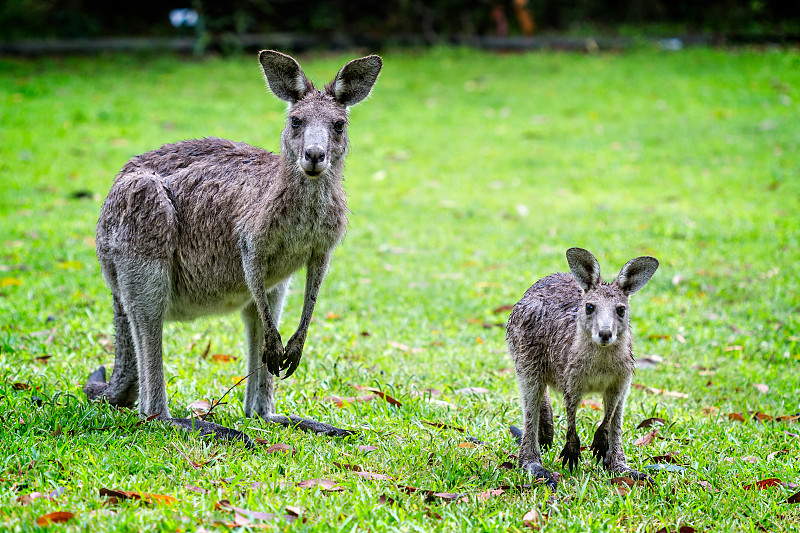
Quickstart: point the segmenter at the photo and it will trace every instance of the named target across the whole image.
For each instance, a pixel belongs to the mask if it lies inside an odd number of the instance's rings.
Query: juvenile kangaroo
[[[343,184],[343,168],[348,145],[348,108],[368,97],[383,65],[380,57],[373,55],[348,62],[323,90],[317,90],[292,57],[267,49],[258,54],[271,93],[289,104],[279,155],[249,145],[216,138],[181,141],[133,158],[122,168],[102,206],[96,234],[97,253],[103,275],[113,295],[116,344],[114,372],[106,384],[104,366],[90,376],[84,388],[87,398],[103,398],[113,405],[132,406],[139,397],[139,413],[226,438],[250,441],[244,434],[218,425],[170,417],[162,361],[162,330],[164,322],[239,311],[245,324],[248,349],[248,372],[256,372],[246,381],[244,415],[324,434],[339,435],[350,433],[327,424],[297,417],[275,415],[272,379],[286,369],[285,379],[298,367],[317,297],[333,251],[345,233],[348,212]],[[301,266],[307,269],[303,307],[299,327],[284,346],[277,329],[291,277]]]
[[[581,397],[590,392],[603,393],[604,417],[594,436],[591,446],[594,455],[607,470],[639,479],[649,479],[648,475],[629,469],[622,445],[623,412],[635,365],[632,350],[632,337],[629,320],[629,296],[642,288],[654,274],[660,263],[653,257],[638,257],[628,262],[612,283],[601,281],[599,264],[591,253],[581,248],[571,248],[565,253],[572,274],[556,273],[541,279],[528,289],[520,301],[514,306],[507,325],[507,343],[515,366],[523,415],[523,432],[519,456],[519,465],[547,483],[555,491],[556,482],[551,472],[542,466],[540,448],[552,446],[554,432],[551,406],[547,390],[548,385],[563,392],[567,418],[567,439],[561,454],[562,462],[572,470],[580,461],[580,442],[576,429],[576,413]]]

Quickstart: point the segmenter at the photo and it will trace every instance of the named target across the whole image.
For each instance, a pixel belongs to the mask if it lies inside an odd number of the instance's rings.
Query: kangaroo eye
[[[302,124],[302,120],[296,117],[292,117],[291,120],[291,125],[293,128],[297,128]]]
[[[592,314],[595,309],[595,307],[593,304],[587,303],[585,307],[586,314],[588,315]]]
[[[335,121],[333,125],[334,130],[338,133],[342,133],[344,131],[345,123],[344,121]]]
[[[626,309],[624,306],[618,306],[616,309],[616,311],[619,317],[624,317]]]

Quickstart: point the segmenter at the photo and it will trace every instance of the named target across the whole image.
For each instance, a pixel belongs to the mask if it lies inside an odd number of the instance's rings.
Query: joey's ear
[[[314,89],[313,84],[307,79],[298,63],[292,57],[273,50],[264,50],[259,53],[259,61],[263,69],[267,82],[272,93],[279,98],[292,104],[300,100],[310,91]]]
[[[578,283],[585,292],[599,285],[601,280],[599,264],[594,256],[588,251],[584,249],[574,247],[567,250],[566,255],[571,272]]]
[[[326,91],[330,94],[341,104],[347,107],[353,106],[366,98],[370,93],[377,79],[382,67],[382,59],[375,54],[358,59],[352,60],[341,69],[333,81],[326,87]]]
[[[633,294],[645,286],[657,270],[659,263],[654,257],[644,256],[630,260],[621,270],[615,281],[616,285],[627,295]]]

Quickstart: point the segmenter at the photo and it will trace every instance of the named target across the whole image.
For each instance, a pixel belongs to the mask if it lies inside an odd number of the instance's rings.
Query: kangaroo
[[[244,415],[327,435],[351,434],[331,425],[294,416],[275,415],[273,376],[288,377],[298,368],[315,304],[334,249],[346,232],[348,208],[342,182],[344,162],[348,147],[348,109],[368,97],[383,65],[380,56],[372,55],[348,62],[323,90],[317,90],[293,57],[266,49],[258,54],[270,92],[289,104],[286,123],[281,136],[281,153],[276,154],[242,143],[215,138],[181,141],[132,158],[121,170],[103,204],[97,226],[96,249],[102,272],[114,298],[115,362],[110,382],[106,383],[104,366],[91,375],[83,389],[89,399],[104,399],[116,406],[133,406],[138,396],[140,417],[156,416],[161,420],[223,438],[250,441],[246,435],[223,426],[195,420],[172,418],[168,407],[162,359],[163,322],[191,320],[203,316],[239,311],[246,327],[248,372],[244,404]],[[305,295],[299,326],[284,347],[277,327],[293,273],[306,266]]]
[[[603,393],[604,416],[591,444],[593,455],[609,471],[651,481],[650,476],[629,468],[622,446],[623,410],[635,368],[629,318],[629,296],[644,287],[658,268],[659,262],[653,257],[638,257],[626,263],[612,283],[601,281],[599,264],[591,253],[581,248],[570,248],[566,254],[571,273],[555,273],[537,281],[513,308],[507,326],[507,344],[515,366],[523,415],[523,428],[519,456],[519,466],[545,481],[553,491],[557,487],[552,473],[542,466],[540,446],[549,448],[553,442],[554,428],[547,386],[563,391],[567,420],[566,443],[561,453],[562,465],[573,469],[580,460],[580,442],[576,428],[576,412],[581,399],[587,392]]]

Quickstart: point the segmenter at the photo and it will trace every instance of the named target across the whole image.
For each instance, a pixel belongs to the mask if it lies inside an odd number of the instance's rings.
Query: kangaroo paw
[[[521,445],[523,436],[523,432],[517,427],[513,425],[511,425],[509,429],[509,430],[511,434],[515,439],[518,445]]]
[[[598,428],[594,435],[593,440],[590,446],[593,455],[598,463],[606,457],[609,447],[607,433],[604,428]]]
[[[573,471],[578,464],[581,458],[581,455],[579,445],[577,447],[571,446],[570,447],[569,442],[562,450],[560,456],[562,460],[562,467],[569,466],[570,471]]]
[[[557,486],[557,482],[551,472],[539,464],[531,463],[532,464],[523,465],[522,468],[532,474],[536,478],[541,480],[555,493]]]
[[[307,419],[293,415],[286,416],[282,415],[270,415],[265,419],[269,422],[279,424],[285,427],[293,428],[308,432],[334,437],[344,437],[358,434],[356,432],[339,428],[326,423],[321,422],[311,419]]]
[[[210,435],[219,440],[237,441],[242,441],[247,448],[254,448],[255,444],[245,433],[217,424],[196,419],[182,418],[171,418],[164,421],[185,429],[190,432],[197,432],[202,436]]]
[[[87,380],[82,389],[88,399],[93,400],[100,398],[108,387],[108,384],[106,380],[106,370],[105,366],[101,366],[88,376]]]

